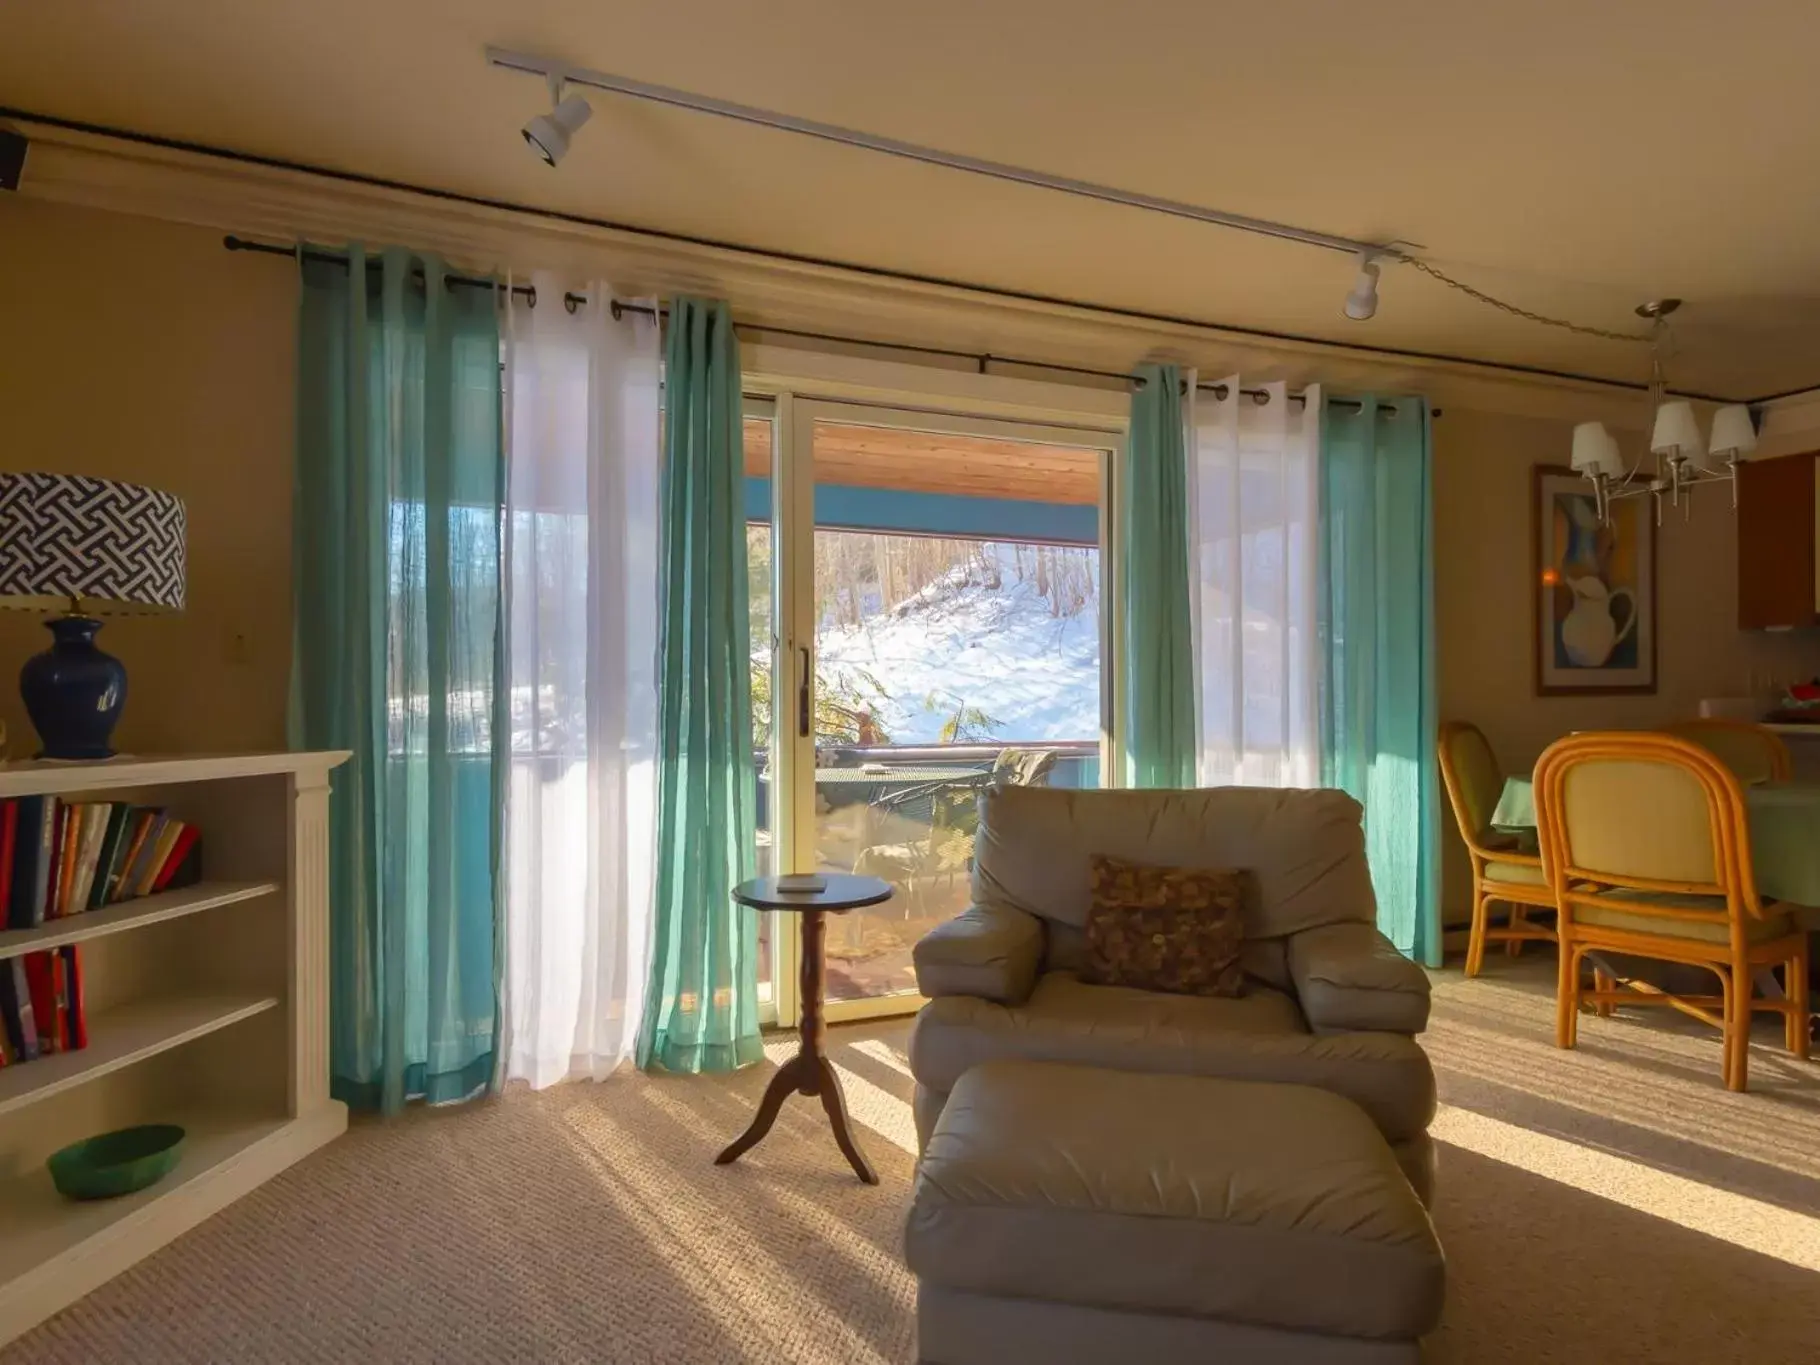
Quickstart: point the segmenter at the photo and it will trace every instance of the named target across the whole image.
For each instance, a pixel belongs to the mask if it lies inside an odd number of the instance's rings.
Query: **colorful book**
[[[61,802],[55,802],[53,806],[51,849],[47,867],[43,907],[39,920],[40,924],[55,917],[58,885],[63,853],[63,840],[68,818],[68,806]]]
[[[23,959],[31,1009],[34,1015],[41,1056],[61,1051],[62,1031],[58,1017],[55,973],[52,961],[54,954],[47,950],[25,955]]]
[[[66,1032],[70,1048],[76,1051],[87,1046],[85,1002],[79,945],[69,944],[56,949],[64,969],[63,982],[65,990]]]
[[[152,855],[142,876],[135,886],[135,895],[142,896],[150,893],[159,873],[169,858],[183,829],[182,823],[173,819],[167,819],[155,842]]]
[[[126,900],[141,894],[138,887],[145,878],[165,828],[170,822],[168,815],[161,811],[153,811],[152,818],[133,861],[123,876],[119,899]]]
[[[69,891],[67,913],[73,914],[88,910],[90,892],[111,809],[107,803],[87,803],[82,808],[81,827],[72,885]]]
[[[194,883],[179,879],[179,873],[192,858],[192,852],[198,844],[200,832],[195,826],[183,824],[169,856],[153,883],[152,889],[154,893]]]
[[[33,891],[36,885],[44,796],[30,796],[17,799],[16,805],[14,854],[10,884],[8,891],[9,911],[5,917],[0,917],[0,928],[32,928],[34,921]]]
[[[124,849],[110,875],[107,897],[109,903],[127,899],[126,878],[129,870],[138,857],[144,842],[156,818],[156,811],[146,808],[135,808]]]
[[[68,963],[61,950],[48,950],[49,963],[54,993],[56,1028],[60,1052],[74,1050],[74,1043]]]
[[[85,868],[80,885],[80,897],[75,907],[76,911],[85,911],[91,908],[95,884],[98,879],[101,857],[118,803],[101,803],[96,806],[92,839],[85,861]]]
[[[17,800],[0,801],[0,930],[11,925],[11,907],[13,896],[15,849],[19,804]]]
[[[57,878],[55,913],[58,918],[70,913],[70,894],[76,878],[76,867],[82,836],[82,814],[84,807],[80,805],[65,806],[62,823],[61,848]]]
[[[56,837],[59,821],[60,802],[55,797],[42,797],[42,805],[34,891],[31,907],[30,925],[42,925],[48,900],[48,891],[56,850]]]
[[[89,893],[85,902],[86,908],[92,910],[102,908],[106,903],[106,894],[112,863],[118,855],[132,808],[127,803],[112,803],[90,882]]]
[[[0,960],[0,1018],[9,1037],[17,1060],[26,1061],[37,1059],[40,1049],[31,995],[23,957]]]

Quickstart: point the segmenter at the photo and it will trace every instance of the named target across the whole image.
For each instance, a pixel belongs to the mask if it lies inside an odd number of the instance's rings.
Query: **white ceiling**
[[[1411,240],[1446,270],[1528,308],[1615,329],[1637,326],[1631,307],[1658,294],[1684,297],[1670,383],[1691,391],[1748,398],[1820,384],[1820,11],[1814,0],[1376,0],[1255,0],[1244,7],[1156,0],[926,0],[887,7],[848,0],[436,0],[246,4],[246,0],[66,1],[0,6],[0,106],[724,242],[1223,325],[1636,380],[1647,372],[1644,348],[1561,333],[1487,309],[1403,268],[1387,268],[1377,319],[1353,324],[1339,314],[1353,266],[1346,256],[956,173],[603,94],[567,161],[551,171],[526,152],[517,128],[546,101],[539,81],[486,66],[488,43],[980,157],[1360,238]]]

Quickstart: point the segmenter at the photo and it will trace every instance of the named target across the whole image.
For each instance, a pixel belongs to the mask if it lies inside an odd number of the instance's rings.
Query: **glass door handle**
[[[798,647],[801,658],[801,669],[798,688],[798,735],[807,738],[811,733],[811,659],[809,647]]]

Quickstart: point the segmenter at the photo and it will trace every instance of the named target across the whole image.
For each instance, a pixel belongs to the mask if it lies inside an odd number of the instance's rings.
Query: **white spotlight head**
[[[589,120],[592,110],[586,100],[577,94],[562,99],[562,81],[552,77],[551,84],[553,108],[550,114],[533,117],[522,129],[522,135],[529,146],[550,166],[556,166],[567,152],[572,135]]]
[[[1375,316],[1378,300],[1378,284],[1381,267],[1377,258],[1362,251],[1358,257],[1358,270],[1352,290],[1346,298],[1344,306],[1345,315],[1352,320],[1367,320]]]

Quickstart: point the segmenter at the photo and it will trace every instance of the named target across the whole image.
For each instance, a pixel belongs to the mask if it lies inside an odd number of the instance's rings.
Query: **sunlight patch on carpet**
[[[1820,1219],[1714,1187],[1631,1160],[1465,1110],[1442,1105],[1429,1131],[1433,1138],[1657,1218],[1810,1271],[1820,1271]]]
[[[908,1078],[913,1078],[913,1074],[905,1058],[882,1039],[857,1040],[848,1045],[856,1052]]]
[[[846,1098],[850,1118],[881,1136],[913,1157],[918,1152],[912,1105],[838,1063],[835,1068]]]

